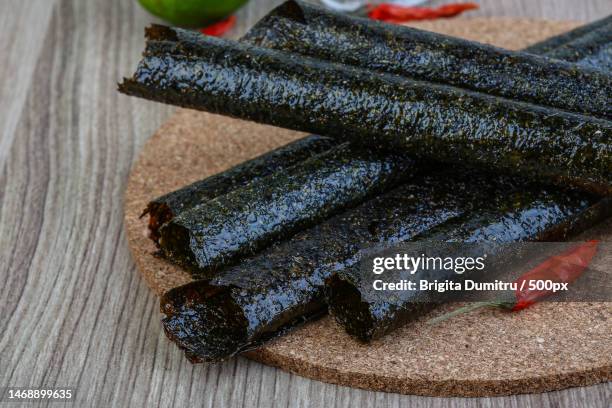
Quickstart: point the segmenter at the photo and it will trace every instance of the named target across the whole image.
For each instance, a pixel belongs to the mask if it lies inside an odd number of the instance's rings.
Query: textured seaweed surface
[[[164,223],[173,218],[176,214],[244,185],[249,182],[287,168],[314,155],[322,152],[337,144],[333,139],[316,136],[310,136],[238,165],[220,173],[199,181],[151,201],[144,212],[150,215],[150,236],[156,242],[159,238],[158,229]],[[607,30],[609,35],[612,16],[605,18],[543,41],[525,49],[530,52],[544,54],[556,58],[567,57],[567,46],[571,47],[574,52],[569,58],[573,62],[588,64],[600,69],[612,70],[612,40],[608,39],[608,46],[603,46],[606,37],[601,35],[601,30]],[[153,26],[147,30],[147,53],[154,54],[174,53],[188,55],[197,55],[198,45],[201,35],[195,32],[182,30],[176,31],[159,26]],[[243,37],[242,41],[251,42],[258,46],[267,41],[274,41],[270,36],[274,29],[273,23],[280,14],[277,9],[271,13]],[[276,40],[275,47],[282,48],[283,42]]]
[[[562,47],[575,40],[586,36],[590,37],[590,33],[612,23],[612,16],[608,16],[590,23],[580,26],[574,29],[556,36],[549,38],[531,45],[522,51],[542,55],[547,55],[554,52],[556,48]],[[572,59],[568,61],[577,61],[577,59]]]
[[[288,1],[274,10],[254,27],[240,40],[254,45],[400,75],[422,80],[446,84],[489,94],[609,119],[612,119],[612,75],[569,63],[527,53],[506,50],[483,44],[408,27],[381,23],[336,13],[301,2]],[[198,34],[171,29],[170,34],[152,36],[159,41],[168,38],[178,38],[176,51],[165,50],[178,55],[201,55],[206,47]],[[147,51],[152,50],[156,45],[150,44]]]
[[[452,218],[456,233],[462,230],[455,227],[462,225],[464,232],[472,224],[468,222],[475,214],[494,222],[491,211],[473,212],[484,203],[500,203],[491,191],[492,186],[515,198],[499,219],[518,220],[524,226],[537,225],[543,215],[547,218],[561,213],[570,203],[565,195],[541,193],[543,198],[531,212],[527,205],[518,213],[517,208],[526,196],[511,192],[517,187],[507,181],[492,181],[483,189],[481,176],[474,176],[475,183],[457,182],[453,176],[446,177],[433,174],[412,184],[401,187],[296,235],[290,240],[271,248],[235,267],[228,269],[214,281],[198,281],[169,292],[162,300],[162,312],[166,314],[164,325],[167,335],[181,347],[192,361],[217,361],[257,345],[323,313],[321,282],[336,272],[342,271],[359,261],[358,249],[364,245],[391,244],[408,240]],[[601,201],[570,220],[561,217],[548,228],[548,236],[562,237],[570,233],[583,230],[604,214],[609,202]],[[581,208],[592,199],[583,194],[579,197],[573,195],[574,204]],[[418,315],[415,303],[408,305],[414,316],[403,316],[407,320]],[[448,224],[436,230],[438,234],[452,227]],[[522,214],[524,218],[517,218],[516,214]],[[356,314],[361,308],[351,311]]]
[[[483,243],[487,245],[487,256],[494,257],[504,243],[543,240],[551,241],[562,240],[575,233],[606,218],[612,214],[611,198],[598,202],[593,198],[588,199],[582,194],[541,191],[531,194],[523,192],[508,201],[510,208],[494,206],[482,211],[474,212],[463,218],[454,219],[415,238],[415,241]],[[372,286],[371,272],[364,268],[352,267],[330,277],[327,282],[325,291],[330,312],[348,333],[363,341],[368,341],[379,338],[393,330],[412,321],[445,300],[446,294],[418,290],[410,291],[382,292],[374,290]],[[470,277],[470,273],[458,274],[451,270],[431,270],[413,274],[400,272],[394,275],[394,280],[416,281],[417,285],[420,279],[459,281]]]
[[[153,200],[147,206],[145,213],[150,215],[150,235],[156,242],[159,238],[158,229],[164,223],[172,219],[175,215],[210,199],[226,193],[249,182],[287,168],[314,155],[322,152],[337,144],[333,139],[316,136],[309,136],[224,171]],[[544,54],[556,58],[564,57],[578,63],[591,65],[596,68],[608,70],[612,69],[612,41],[609,37],[611,32],[612,15],[600,20],[546,40],[524,49],[529,52]],[[176,31],[153,25],[148,31],[147,52],[151,54],[177,53],[187,55],[197,55],[198,43],[201,35],[191,31]],[[275,29],[272,24],[279,11],[274,11],[244,36],[242,40],[260,45],[267,41],[274,41],[267,30]],[[283,43],[277,39],[274,44],[278,48],[282,48]],[[567,49],[571,47],[574,53],[568,56]],[[601,30],[607,30],[607,37]]]
[[[608,71],[612,69],[612,15],[604,19],[606,23],[580,36],[549,51],[548,54],[552,55],[556,58],[577,63],[585,66]]]
[[[333,137],[384,150],[397,149],[450,162],[461,162],[520,173],[539,179],[552,179],[563,184],[569,183],[605,194],[612,192],[612,124],[608,121],[517,102],[451,87],[380,73],[373,75],[372,71],[303,57],[298,62],[291,54],[203,36],[199,43],[206,42],[198,57],[165,55],[145,56],[132,79],[127,79],[120,86],[122,92],[155,100]]]
[[[183,212],[161,227],[159,244],[165,256],[191,269],[198,275],[211,271],[254,253],[278,240],[286,238],[299,230],[312,225],[348,207],[356,205],[375,193],[380,193],[425,168],[404,156],[365,151],[343,144],[292,167],[256,181]]]
[[[610,42],[596,51],[594,51],[589,54],[581,56],[581,59],[577,61],[577,63],[594,67],[599,67],[600,69],[604,69],[608,71],[612,71],[612,42]]]
[[[279,171],[283,171],[311,157],[328,150],[338,144],[334,139],[313,135],[299,140],[242,163],[227,170],[191,184],[187,186],[157,198],[150,202],[142,215],[150,214],[149,224],[150,236],[156,242],[159,238],[159,227],[169,221],[176,215],[218,196],[225,194],[249,183],[255,181]]]
[[[416,235],[453,218],[461,217],[486,203],[502,203],[523,198],[523,193],[515,197],[510,192],[523,188],[511,179],[500,177],[494,178],[453,169],[443,171],[434,171],[332,218],[264,251],[234,267],[221,271],[212,280],[200,280],[169,291],[162,299],[163,324],[167,335],[181,347],[192,361],[214,361],[224,359],[261,343],[323,313],[325,309],[323,287],[326,278],[355,264],[360,258],[364,245],[388,245],[409,240]],[[535,208],[536,218],[546,213]]]
[[[444,295],[432,298],[430,293],[413,293],[403,298],[389,299],[383,300],[366,285],[360,271],[351,269],[331,278],[326,289],[331,312],[349,333],[365,341],[377,338],[417,318],[444,300]],[[506,241],[526,238],[538,232],[538,222],[541,214],[555,215],[567,206],[566,197],[550,195],[541,204],[538,213],[523,212],[524,217],[520,229],[505,228],[503,224],[504,220],[517,220],[517,216],[511,213],[499,214],[483,212],[469,215],[463,219],[455,219],[454,221],[421,235],[420,240],[464,240],[501,239]],[[569,235],[583,231],[601,219],[605,219],[610,213],[612,204],[608,198],[595,203],[581,212],[580,216],[565,220],[561,218],[550,224],[545,232],[539,232],[540,239],[562,239]],[[588,38],[592,41],[598,42],[590,33],[595,29],[604,25],[611,18],[607,18],[592,25],[588,25],[566,35],[551,38],[547,43],[558,47],[579,38]],[[595,67],[608,70],[612,68],[601,61],[595,63]],[[559,56],[555,49],[548,50],[548,55],[555,57]],[[592,198],[582,195],[584,202],[594,203]],[[537,52],[539,47],[546,46],[537,44],[528,51]],[[436,278],[441,280],[448,278],[437,271]],[[520,234],[514,236],[501,233],[505,231]],[[462,278],[453,273],[450,278]],[[405,279],[410,280],[415,276],[406,276]],[[575,196],[576,203],[581,198]],[[582,58],[589,58],[585,53]],[[535,226],[535,230],[528,229]]]

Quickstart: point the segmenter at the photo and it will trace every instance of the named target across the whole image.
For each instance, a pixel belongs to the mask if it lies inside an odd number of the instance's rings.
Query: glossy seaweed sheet
[[[145,210],[143,215],[149,214],[150,218],[149,226],[151,238],[156,242],[159,238],[158,228],[181,212],[274,172],[283,170],[328,149],[338,143],[333,139],[313,135],[289,144],[224,171],[152,200]],[[612,70],[612,53],[608,59],[602,58],[612,51],[612,40],[608,39],[609,50],[602,46],[601,28],[606,26],[608,31],[612,22],[612,16],[594,22],[528,47],[525,51],[543,54],[556,58],[567,54],[565,46],[570,42],[575,53],[569,58],[574,62],[588,64],[600,69]],[[154,54],[176,53],[188,55],[197,55],[198,44],[201,34],[189,31],[176,31],[154,26],[148,29],[147,53]],[[279,11],[274,11],[243,37],[242,41],[252,42],[258,46],[270,36],[263,30],[274,27],[270,25]],[[276,41],[276,47],[282,47],[282,41]]]
[[[557,58],[578,63],[585,66],[609,71],[612,70],[612,16],[607,18],[608,23],[586,34],[556,48],[549,52]]]
[[[264,47],[360,67],[463,88],[520,101],[524,101],[574,112],[612,119],[612,78],[609,74],[565,62],[527,53],[506,50],[483,44],[408,27],[352,17],[297,1],[287,1],[277,8],[255,25],[241,41]],[[161,42],[165,38],[178,38],[178,54],[196,56],[206,52],[201,35],[183,30],[173,30],[166,34],[160,28],[154,38]]]
[[[511,192],[520,190],[523,185],[505,177],[492,178],[455,169],[432,170],[410,182],[297,234],[290,239],[269,248],[236,266],[220,271],[213,279],[196,281],[172,290],[163,296],[160,308],[165,315],[163,324],[168,337],[178,344],[192,361],[213,361],[222,360],[281,334],[301,323],[319,316],[325,311],[323,287],[326,278],[358,262],[363,245],[388,245],[409,240],[416,235],[444,222],[471,213],[485,203],[500,205],[506,201],[524,197],[520,192],[516,198]],[[547,211],[539,211],[534,221],[546,220]],[[573,202],[574,198],[567,198],[562,203]],[[578,200],[574,205],[582,206],[582,201]]]
[[[502,256],[502,245],[506,243],[528,241],[555,241],[562,240],[612,215],[611,198],[598,202],[593,198],[588,199],[583,195],[561,194],[553,192],[540,191],[531,196],[524,192],[509,201],[507,207],[494,206],[477,212],[470,213],[466,217],[454,219],[415,238],[413,241],[482,243],[486,248],[488,257]],[[421,290],[383,292],[374,290],[372,283],[372,271],[355,266],[328,277],[325,290],[330,313],[347,332],[363,341],[376,339],[416,319],[447,299],[448,294]],[[420,279],[444,281],[461,281],[472,277],[473,272],[458,274],[451,270],[432,270],[415,273],[398,272],[393,275],[393,281],[414,281],[418,289]],[[461,253],[463,257],[469,254]]]
[[[445,300],[445,295],[425,292],[413,293],[404,298],[388,299],[396,302],[386,301],[365,285],[369,282],[358,269],[346,269],[339,274],[329,278],[326,290],[330,311],[344,328],[351,334],[364,341],[375,339],[418,318]],[[538,213],[556,214],[566,204],[550,195],[547,201],[542,201],[538,212],[530,213],[525,211],[521,229],[507,228],[500,229],[506,220],[514,220],[519,219],[510,212],[501,216],[487,211],[471,213],[466,216],[456,218],[415,238],[430,241],[464,241],[468,240],[477,241],[484,239],[497,240],[501,237],[501,242],[507,242],[538,231],[538,224],[532,221],[539,217]],[[611,215],[612,205],[609,198],[595,202],[592,198],[582,195],[584,202],[594,203],[579,215],[568,220],[559,219],[557,223],[551,223],[549,228],[539,233],[539,238],[549,240],[565,238],[573,233],[578,233]],[[555,48],[581,38],[598,43],[597,39],[590,35],[594,29],[601,27],[609,21],[609,17],[605,19],[551,39],[528,49],[531,52],[547,52],[550,57],[558,57]],[[595,68],[610,70],[612,66],[601,60],[593,62]],[[450,277],[439,274],[435,278],[442,280]],[[589,53],[580,53],[581,58],[590,58]],[[453,273],[451,279],[463,278]],[[406,280],[411,280],[415,276],[408,276]],[[583,42],[588,49],[590,44]],[[537,229],[530,231],[529,226]]]
[[[337,144],[333,139],[313,135],[289,144],[224,171],[152,200],[143,213],[150,215],[150,237],[157,242],[159,238],[158,229],[164,223],[170,220],[177,214],[196,205],[240,187],[251,181],[285,169],[326,150]],[[590,65],[594,68],[612,70],[612,41],[609,37],[611,32],[612,15],[600,20],[577,28],[528,47],[525,51],[557,58],[565,57],[574,62]],[[197,55],[198,44],[201,34],[189,31],[176,31],[154,26],[148,29],[147,53],[156,54],[175,53],[189,55]],[[242,41],[251,42],[257,45],[263,45],[271,35],[266,30],[275,28],[270,24],[281,15],[278,10],[273,12],[243,37]],[[283,45],[283,41],[276,41],[274,46],[280,49]],[[575,52],[567,56],[568,46]],[[607,36],[602,34],[602,30],[607,30]]]
[[[467,163],[482,167],[524,174],[536,179],[549,179],[606,194],[612,193],[612,123],[608,121],[496,97],[452,87],[381,73],[374,75],[369,70],[308,58],[211,37],[202,37],[199,44],[206,43],[197,56],[145,55],[134,76],[120,84],[120,91],[154,100],[332,137],[381,150],[402,150],[412,155],[433,157],[441,161]]]
[[[307,159],[330,149],[338,144],[334,139],[312,135],[286,145],[250,160],[244,162],[224,171],[152,200],[147,206],[142,216],[149,214],[149,226],[150,236],[156,243],[159,239],[159,227],[180,213],[221,195],[225,194],[249,183],[255,181],[279,171],[284,171],[290,167],[302,162]]]
[[[566,62],[552,61],[544,57],[506,50],[475,42],[393,24],[387,24],[334,12],[299,1],[290,0],[274,10],[252,29],[245,40],[265,47],[279,49],[362,67],[408,76],[429,81],[448,84],[481,92],[606,118],[612,118],[612,84],[610,75],[578,68]]]
[[[464,177],[464,181],[457,181],[458,171],[447,177],[438,171],[394,190],[296,235],[291,239],[268,249],[238,266],[227,269],[216,280],[198,281],[170,291],[162,300],[162,311],[166,316],[163,322],[167,335],[181,347],[192,361],[218,361],[257,345],[323,313],[325,306],[322,302],[322,282],[334,273],[343,270],[359,261],[359,249],[364,245],[392,244],[408,240],[451,219],[469,225],[468,220],[477,214],[490,214],[477,209],[485,203],[499,203],[499,189],[512,197],[511,204],[502,207],[511,210],[514,215],[528,194],[535,199],[542,198],[531,212],[525,204],[523,224],[543,225],[569,207],[582,208],[593,199],[583,194],[569,198],[564,194],[539,193],[516,193],[516,185],[507,180],[491,179],[483,188],[481,175]],[[605,200],[585,210],[580,210],[580,216],[556,219],[558,223],[547,230],[558,237],[585,229],[605,214]],[[497,191],[490,191],[496,185]]]
[[[578,39],[585,38],[592,38],[591,33],[605,26],[609,26],[612,22],[612,15],[578,27],[569,31],[533,44],[522,51],[542,55],[546,55],[552,52],[554,53],[556,48],[561,48]],[[576,58],[568,59],[568,61],[577,61],[580,57]],[[579,55],[583,54],[584,50],[579,50]],[[599,41],[595,40],[597,45]],[[590,45],[587,49],[592,47]]]
[[[202,275],[255,253],[278,240],[284,239],[301,229],[308,227],[348,207],[357,205],[371,195],[382,192],[422,171],[424,167],[415,161],[403,156],[365,151],[345,143],[287,169],[252,182],[247,185],[182,212],[160,228],[159,244],[163,255],[193,271],[197,275]]]

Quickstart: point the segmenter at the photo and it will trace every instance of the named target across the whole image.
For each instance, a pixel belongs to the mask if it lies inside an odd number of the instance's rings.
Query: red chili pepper
[[[476,302],[445,314],[428,321],[432,325],[458,315],[483,307],[493,307],[505,309],[513,312],[521,310],[552,294],[552,290],[540,289],[532,289],[528,286],[530,281],[549,281],[570,284],[580,277],[587,268],[597,251],[598,241],[592,240],[564,251],[558,255],[553,256],[521,276],[515,281],[517,288],[514,294],[514,300],[508,300],[502,299],[495,301]]]
[[[478,4],[474,3],[454,3],[441,6],[436,8],[422,7],[406,7],[388,3],[384,3],[376,6],[368,5],[368,15],[371,19],[384,21],[391,23],[400,23],[409,21],[431,19],[453,17],[465,11],[471,10],[479,8]]]
[[[516,302],[510,310],[517,311],[526,308],[535,303],[539,300],[551,294],[550,291],[542,290],[529,290],[529,282],[533,280],[550,280],[554,282],[565,283],[571,283],[578,279],[590,263],[597,251],[598,241],[593,240],[569,249],[556,256],[552,257],[523,275],[516,280],[518,287],[515,293]]]
[[[236,21],[236,15],[232,15],[227,18],[204,28],[200,29],[200,32],[206,35],[213,36],[221,36],[231,29],[235,25]]]

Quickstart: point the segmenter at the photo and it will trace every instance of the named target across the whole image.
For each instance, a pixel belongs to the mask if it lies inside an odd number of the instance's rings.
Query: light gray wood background
[[[370,392],[320,383],[240,358],[218,365],[191,365],[163,335],[159,319],[158,302],[136,271],[128,251],[122,223],[122,197],[129,169],[144,142],[172,112],[172,108],[117,94],[115,83],[134,68],[143,46],[143,27],[152,20],[133,0],[1,0],[0,13],[0,386],[76,387],[77,406],[195,406],[218,407],[234,406],[347,407],[400,406],[431,407],[516,407],[528,405],[550,407],[611,406],[612,385],[606,384],[543,394],[481,399],[439,399]],[[534,18],[592,20],[612,13],[612,0],[480,0],[480,15],[530,16]],[[233,35],[242,33],[279,0],[253,1],[239,13],[239,25]]]

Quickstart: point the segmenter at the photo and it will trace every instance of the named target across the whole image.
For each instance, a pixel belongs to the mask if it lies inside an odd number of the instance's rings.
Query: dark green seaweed
[[[219,272],[213,279],[196,281],[168,292],[162,298],[161,309],[164,314],[163,324],[168,337],[178,344],[192,361],[218,361],[255,346],[304,322],[320,316],[325,310],[323,287],[326,278],[357,263],[364,245],[388,245],[409,240],[414,236],[446,221],[472,212],[486,202],[502,203],[508,200],[508,193],[523,188],[522,184],[505,177],[493,178],[456,169],[430,171],[412,183],[406,184],[297,234],[292,238],[266,250],[234,267]],[[536,210],[535,220],[557,210]]]
[[[375,70],[378,70],[428,81],[442,83],[485,93],[609,119],[612,118],[612,77],[607,74],[580,68],[566,62],[552,61],[544,57],[520,52],[510,51],[471,41],[393,24],[387,24],[334,12],[299,1],[290,0],[284,3],[259,22],[244,40],[268,48],[273,48]]]
[[[162,298],[162,312],[166,314],[163,324],[167,335],[181,347],[192,361],[217,361],[257,345],[323,313],[325,306],[321,301],[321,282],[335,272],[344,270],[357,261],[356,248],[366,245],[401,242],[447,220],[453,219],[467,225],[474,208],[500,194],[491,192],[492,185],[517,199],[510,202],[525,202],[524,198],[510,193],[516,188],[506,181],[490,181],[485,188],[477,181],[483,176],[465,177],[463,183],[456,180],[457,175],[443,176],[430,174],[425,180],[401,187],[296,235],[290,240],[269,249],[239,266],[230,269],[216,281],[198,281],[171,291]],[[574,204],[568,204],[564,195],[541,192],[542,199],[534,211],[525,210],[522,225],[542,225],[541,215],[549,216],[565,212],[564,208],[572,206],[583,208],[582,200],[592,199],[572,195]],[[602,216],[605,201],[582,211],[579,217],[571,217],[548,229],[549,236],[561,237],[584,230]],[[252,289],[253,281],[260,290]],[[472,202],[464,200],[473,196]]]
[[[587,24],[578,27],[574,29],[556,36],[549,38],[531,45],[522,51],[542,55],[546,55],[556,51],[554,49],[562,47],[571,42],[577,39],[587,37],[593,39],[590,35],[593,31],[597,30],[602,27],[612,23],[612,16],[608,16]],[[572,59],[568,61],[576,61],[578,60]],[[590,44],[587,49],[591,48]]]
[[[524,174],[536,179],[549,179],[562,184],[570,184],[605,194],[612,193],[612,124],[607,121],[449,87],[380,73],[303,57],[297,60],[291,54],[246,45],[212,37],[203,37],[207,45],[208,57],[202,50],[197,58],[167,55],[145,56],[132,79],[126,79],[120,86],[121,92],[154,100],[332,137],[383,150],[401,150],[424,157],[433,157],[441,161],[467,163],[488,168]]]
[[[612,120],[612,76],[606,73],[569,63],[527,53],[506,50],[475,42],[398,25],[386,24],[333,12],[297,1],[289,1],[284,3],[255,25],[241,41],[258,46],[394,74],[431,82],[451,85],[488,94]],[[206,55],[206,45],[201,35],[184,30],[164,30],[160,28],[154,37],[157,43],[149,44],[148,53],[160,46],[159,42],[175,40],[176,50],[166,49],[166,53],[195,56]]]
[[[150,236],[156,243],[159,238],[158,228],[164,223],[172,219],[175,215],[210,199],[226,193],[246,184],[251,181],[285,169],[326,150],[337,144],[333,139],[316,136],[309,136],[305,138],[233,167],[225,171],[194,183],[153,200],[148,205],[143,214],[150,214],[149,226]],[[580,46],[572,57],[572,61],[591,64],[596,68],[612,70],[612,65],[606,66],[603,61],[596,59],[606,54],[599,48],[602,41],[598,31],[594,36],[594,31],[612,23],[612,15],[605,18],[533,45],[524,50],[534,53],[547,53],[552,57],[559,57],[558,53],[565,53],[564,46],[571,42],[580,41]],[[152,54],[179,53],[190,55],[197,55],[198,42],[201,35],[194,32],[168,30],[157,25],[148,29],[148,36],[147,52]],[[243,37],[242,41],[252,42],[258,45],[269,36],[261,31],[270,27],[270,23],[277,12],[273,12]],[[593,53],[595,49],[599,49],[599,53]],[[282,42],[277,42],[276,47],[280,46]]]
[[[594,67],[598,67],[607,71],[612,71],[612,43],[608,43],[608,44],[602,47],[595,52],[593,52],[585,56],[584,55],[576,62],[582,65]]]
[[[299,230],[312,225],[348,207],[357,205],[371,195],[382,192],[426,168],[403,156],[366,151],[343,144],[292,167],[252,182],[240,188],[207,201],[179,214],[160,228],[159,244],[163,255],[175,262],[184,265],[198,275],[216,270],[241,258],[251,255],[278,240],[286,238]]]
[[[529,197],[524,194],[515,201],[508,202],[515,208],[491,208],[470,214],[466,217],[454,219],[415,238],[414,241],[486,243],[488,257],[502,256],[502,245],[506,243],[528,241],[560,241],[612,215],[612,199],[608,198],[598,202],[593,198],[588,199],[581,195],[569,196],[541,192]],[[435,292],[415,290],[407,291],[396,291],[390,296],[373,289],[371,277],[372,272],[364,268],[350,267],[328,278],[325,290],[329,311],[348,333],[366,342],[380,337],[414,320],[443,302],[449,296]],[[451,270],[420,271],[415,275],[401,272],[394,276],[394,280],[416,281],[417,285],[420,279],[444,281],[460,281],[470,277],[470,273],[458,274]]]
[[[159,227],[180,213],[221,195],[225,194],[249,183],[255,181],[279,171],[283,171],[311,157],[328,150],[337,144],[334,139],[311,135],[237,165],[229,169],[152,200],[145,209],[143,215],[149,214],[149,230],[151,239],[157,242],[159,238]]]
[[[550,52],[554,54],[555,58],[578,63],[582,65],[609,71],[612,67],[612,21],[611,22],[591,32],[568,43],[558,47]],[[612,20],[610,16],[609,20]]]
[[[433,296],[427,292],[413,293],[394,305],[383,301],[368,288],[360,287],[366,280],[361,277],[359,270],[345,270],[341,273],[332,277],[327,281],[326,294],[330,311],[344,328],[351,334],[364,341],[375,339],[422,316],[444,300],[445,295]],[[495,235],[491,238],[498,239],[500,231],[495,224],[488,224],[483,218],[490,218],[490,213],[474,213],[464,218],[456,218],[452,221],[421,235],[420,239],[432,241],[451,240],[481,239],[490,237],[478,234],[487,233],[487,229],[493,228]],[[591,206],[579,216],[550,226],[545,233],[541,233],[539,238],[548,240],[562,239],[585,230],[599,221],[611,215],[612,204],[609,199],[604,199]],[[529,52],[538,52],[539,47],[544,49],[545,43],[554,44],[558,47],[570,41],[589,34],[591,30],[603,25],[603,20],[592,26],[588,26],[569,35],[561,35],[537,46],[528,48]],[[561,202],[554,199],[541,208],[546,212],[553,212],[555,208],[563,207]],[[612,67],[595,61],[594,67],[608,70]],[[526,218],[522,224],[529,227],[532,223],[533,213]],[[550,47],[547,54],[556,58],[558,54]],[[449,277],[438,275],[436,279],[443,280]],[[517,238],[505,235],[505,241]],[[457,275],[453,273],[450,278],[457,279]],[[412,275],[404,278],[410,280],[415,277]],[[589,58],[587,54],[583,54],[583,58]],[[506,232],[514,230],[508,228]]]

